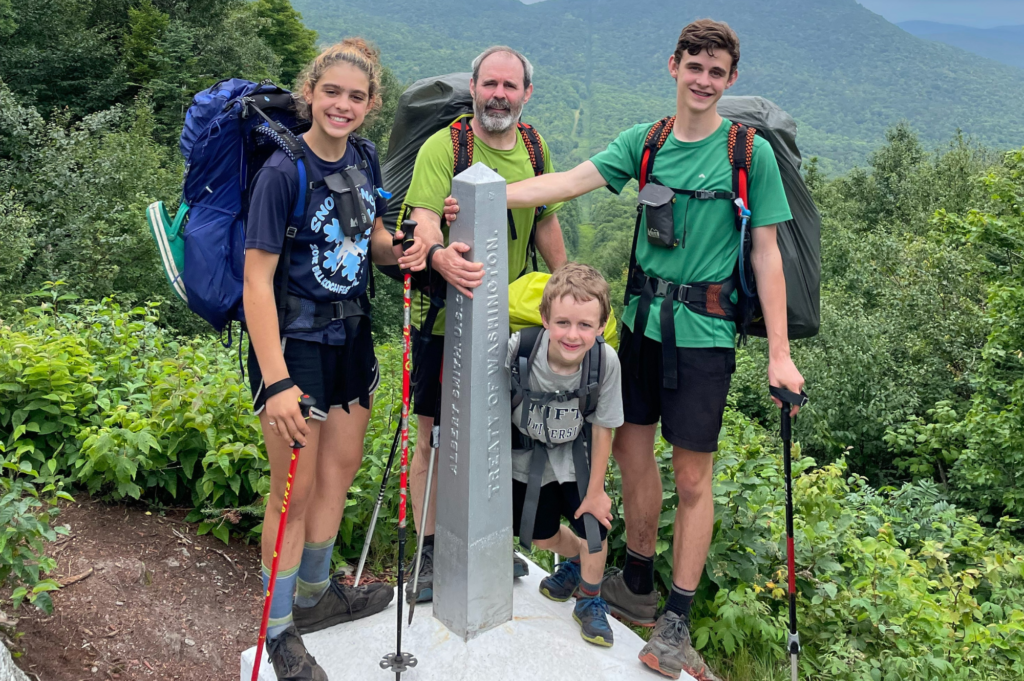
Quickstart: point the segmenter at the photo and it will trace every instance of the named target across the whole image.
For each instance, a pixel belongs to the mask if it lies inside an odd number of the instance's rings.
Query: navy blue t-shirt
[[[292,295],[308,301],[325,302],[357,298],[365,293],[369,276],[369,241],[374,219],[387,211],[387,201],[375,190],[383,186],[377,153],[372,142],[363,142],[369,162],[363,173],[367,181],[359,190],[370,219],[370,227],[354,237],[345,237],[339,221],[343,217],[326,186],[311,191],[305,216],[292,244],[288,292]],[[297,166],[283,151],[277,150],[257,173],[251,197],[245,245],[247,249],[256,249],[279,254],[283,251],[286,229],[298,196],[299,178]],[[343,157],[338,162],[330,163],[318,158],[303,140],[308,183],[362,163],[363,158],[350,139]],[[344,320],[338,320],[322,330],[296,330],[309,324],[304,315],[284,329],[283,336],[340,346],[345,342]]]

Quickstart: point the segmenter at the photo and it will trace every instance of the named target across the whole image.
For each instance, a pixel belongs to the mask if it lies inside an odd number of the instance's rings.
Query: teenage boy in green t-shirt
[[[642,330],[635,324],[640,296],[633,294],[624,312],[620,353],[625,423],[616,432],[612,450],[622,475],[628,555],[625,570],[605,578],[603,593],[614,614],[635,623],[655,628],[639,659],[652,668],[675,679],[684,671],[703,681],[717,680],[691,644],[688,615],[706,560],[714,523],[712,491],[713,458],[734,367],[735,322],[698,314],[685,304],[654,295]],[[740,41],[728,24],[702,19],[685,27],[668,62],[669,73],[677,83],[677,108],[674,126],[655,158],[651,181],[676,189],[732,192],[732,175],[727,144],[731,123],[717,114],[717,101],[736,82]],[[769,383],[799,393],[805,382],[790,358],[787,328],[786,291],[781,257],[776,240],[776,224],[791,218],[774,154],[765,139],[755,138],[748,183],[753,245],[751,259],[769,340]],[[679,193],[672,209],[673,245],[665,246],[649,242],[646,220],[641,225],[635,255],[641,273],[676,285],[727,280],[732,275],[740,245],[732,200],[705,200]],[[508,187],[509,207],[544,205],[566,201],[604,185],[617,194],[630,179],[638,179],[644,144],[653,124],[643,124],[623,132],[607,149],[570,171],[528,179]],[[673,446],[673,465],[679,500],[674,529],[673,584],[663,615],[655,619],[659,597],[653,582],[653,563],[662,496],[660,478],[653,452],[657,425],[660,419],[663,435]],[[673,358],[670,349],[663,356],[661,306],[674,305],[665,322],[674,330],[677,389],[665,388],[662,356]],[[458,208],[450,198],[445,211],[451,221]]]
[[[523,108],[532,94],[533,67],[523,54],[504,46],[493,46],[473,60],[470,86],[475,114],[469,119],[473,136],[472,163],[482,162],[510,183],[535,176],[531,156],[517,127]],[[417,222],[416,243],[399,261],[400,266],[416,271],[424,269],[426,257],[434,243],[448,246],[434,252],[431,265],[452,285],[466,295],[483,280],[483,265],[465,260],[462,255],[470,247],[460,242],[448,243],[448,227],[440,222],[445,199],[450,194],[454,170],[454,151],[450,127],[445,127],[427,139],[419,150],[404,207],[409,217]],[[421,517],[430,451],[429,438],[439,397],[445,323],[444,309],[439,312],[431,330],[423,328],[429,305],[426,295],[413,297],[412,324],[413,355],[415,359],[413,409],[418,419],[418,436],[410,473],[411,496],[417,531],[425,534],[423,555],[415,596],[410,579],[407,596],[426,602],[432,599],[434,514],[437,504],[431,504],[427,518]],[[537,217],[534,245],[552,273],[566,262],[565,248],[556,212],[561,205],[552,202]],[[529,234],[534,227],[535,209],[522,207],[512,210],[516,239],[508,229],[508,271],[511,284],[527,267]],[[538,132],[546,173],[554,172],[549,149]],[[517,577],[526,574],[526,564],[516,556],[513,573]],[[436,475],[431,495],[436,492]]]

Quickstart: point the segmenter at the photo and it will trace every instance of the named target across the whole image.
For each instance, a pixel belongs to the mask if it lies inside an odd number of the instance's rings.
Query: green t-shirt
[[[652,245],[645,238],[646,226],[642,223],[636,251],[637,262],[646,274],[680,284],[704,281],[721,281],[732,275],[740,246],[739,234],[735,227],[735,208],[731,202],[723,200],[697,200],[679,194],[673,208],[675,236],[681,244],[672,250]],[[724,118],[721,125],[711,136],[696,142],[681,142],[671,133],[656,156],[652,176],[659,183],[676,189],[732,191],[732,171],[728,158],[728,133],[732,123]],[[766,140],[756,136],[748,182],[752,227],[768,226],[792,219],[774,153]],[[644,143],[653,124],[639,124],[621,133],[605,150],[591,159],[613,192],[619,193],[629,180],[638,178]],[[681,303],[673,302],[677,347],[734,347],[736,331],[734,322],[698,315]],[[644,335],[656,341],[661,342],[660,307],[665,299],[655,298],[651,305]],[[632,330],[639,297],[634,295],[622,315],[622,322]]]
[[[450,195],[454,168],[454,155],[450,130],[446,127],[429,137],[418,152],[410,187],[405,200],[405,212],[415,208],[426,209],[443,216],[444,199]],[[473,164],[480,162],[491,168],[510,184],[532,177],[534,173],[528,151],[521,135],[517,134],[515,146],[510,150],[499,150],[489,147],[477,136],[474,141]],[[513,240],[508,230],[508,267],[509,283],[516,280],[527,264],[528,237],[533,226],[534,208],[523,208],[512,211],[518,239]],[[427,296],[413,295],[412,322],[418,329],[422,326],[429,304]],[[442,308],[434,324],[433,335],[444,335],[445,313]],[[554,172],[550,152],[545,141],[541,138],[546,173]],[[555,204],[544,209],[539,219],[543,219],[559,210],[561,204]],[[443,225],[444,243],[448,244],[448,227]]]

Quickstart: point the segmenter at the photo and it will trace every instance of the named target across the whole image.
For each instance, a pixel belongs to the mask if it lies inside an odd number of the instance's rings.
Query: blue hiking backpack
[[[305,211],[307,186],[303,150],[296,136],[310,127],[298,118],[290,92],[267,81],[256,83],[241,79],[226,79],[195,95],[186,116],[179,147],[186,160],[181,206],[172,222],[161,201],[150,206],[146,216],[169,282],[176,295],[220,333],[233,321],[244,321],[242,302],[245,238],[245,229],[251,185],[258,170],[276,149],[283,149],[298,166],[300,181],[298,198],[291,222],[297,226]]]

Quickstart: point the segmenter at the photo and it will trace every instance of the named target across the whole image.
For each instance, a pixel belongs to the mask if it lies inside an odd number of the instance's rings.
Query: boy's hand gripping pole
[[[279,560],[284,537],[291,497],[292,486],[299,458],[299,450],[304,446],[296,442],[292,442],[292,451],[286,484],[273,556],[269,581],[265,599],[251,681],[257,681],[259,673],[269,620],[271,606],[279,564]],[[311,408],[316,405],[316,400],[309,395],[303,394],[298,401],[303,418],[308,420]]]
[[[403,382],[401,424],[401,448],[399,517],[398,536],[398,568],[397,583],[398,589],[396,647],[396,652],[385,656],[379,663],[381,668],[396,673],[396,681],[401,680],[401,673],[417,665],[417,660],[412,654],[402,651],[404,563],[406,536],[407,491],[408,473],[408,425],[410,398],[411,346],[411,273],[405,270],[403,280],[403,361],[402,368]],[[417,223],[411,220],[405,220],[400,227],[403,233],[402,246],[405,251],[413,244],[413,232]]]
[[[770,386],[770,395],[783,403],[781,410],[781,433],[784,449],[784,466],[786,486],[786,520],[789,604],[789,631],[787,647],[791,660],[791,673],[792,681],[798,681],[798,659],[800,652],[800,643],[796,620],[795,550],[793,521],[794,517],[792,487],[791,448],[791,406],[804,406],[808,401],[808,396],[802,390],[800,395],[786,389]]]

